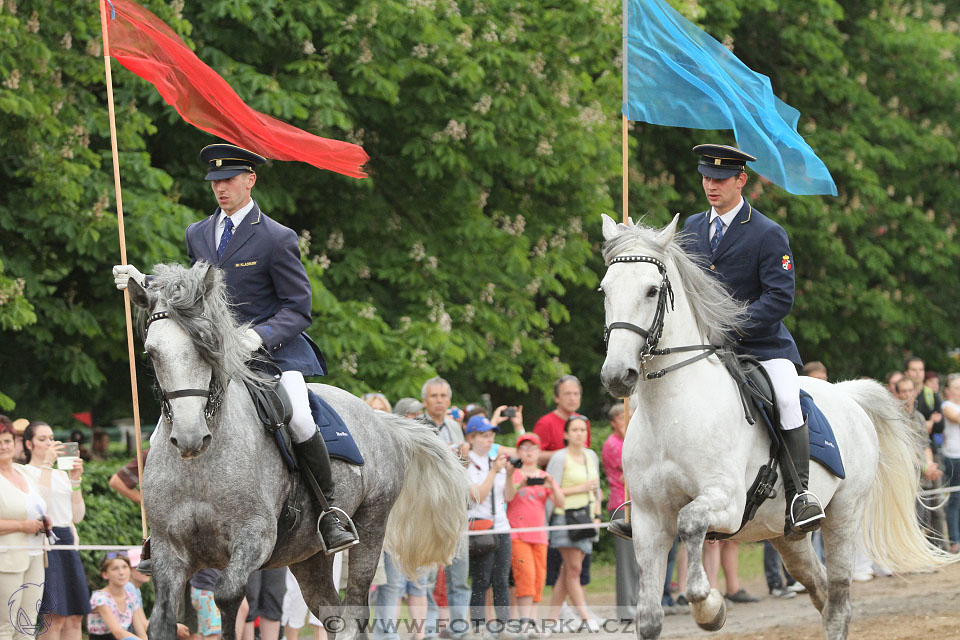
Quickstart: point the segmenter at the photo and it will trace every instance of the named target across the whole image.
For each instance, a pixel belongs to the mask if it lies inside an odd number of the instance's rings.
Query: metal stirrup
[[[342,509],[332,506],[322,512],[317,521],[317,532],[323,552],[328,555],[351,547],[359,543],[359,535],[355,525],[351,518]],[[336,518],[339,513],[343,519],[337,518],[342,525],[345,521],[347,527],[353,538],[351,542],[329,550],[320,528],[320,523],[322,519],[332,513]]]
[[[818,497],[808,490],[796,494],[791,502],[790,509],[790,515],[791,525],[794,529],[799,530],[805,526],[825,518],[825,513],[823,509],[822,504]],[[798,522],[795,519],[795,508],[797,501],[802,497],[811,497],[819,510],[818,515]]]

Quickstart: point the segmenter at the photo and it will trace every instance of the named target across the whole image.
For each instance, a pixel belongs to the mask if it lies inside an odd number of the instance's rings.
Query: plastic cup
[[[72,470],[79,453],[79,445],[75,442],[64,443],[64,448],[62,453],[57,459],[57,468],[61,470],[68,471]]]

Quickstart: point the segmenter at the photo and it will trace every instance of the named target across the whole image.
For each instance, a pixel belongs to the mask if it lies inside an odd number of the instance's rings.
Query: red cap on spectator
[[[516,445],[518,448],[523,442],[527,441],[531,442],[537,446],[537,447],[541,447],[541,441],[538,435],[534,433],[526,433],[519,436],[517,440]]]

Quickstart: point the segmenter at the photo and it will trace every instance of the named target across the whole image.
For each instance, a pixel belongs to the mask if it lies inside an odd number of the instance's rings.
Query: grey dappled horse
[[[292,483],[277,446],[259,421],[242,379],[248,375],[241,339],[245,327],[237,327],[227,303],[222,273],[202,262],[189,269],[177,265],[159,265],[147,290],[130,282],[131,299],[141,308],[145,348],[152,359],[158,384],[168,396],[179,390],[210,390],[210,397],[188,395],[171,399],[165,407],[144,471],[143,499],[152,534],[153,577],[157,596],[149,629],[150,640],[174,639],[176,613],[186,580],[199,568],[222,569],[214,594],[223,615],[223,638],[233,639],[235,618],[251,573],[260,568],[291,566],[309,607],[326,625],[327,631],[350,639],[362,634],[369,616],[368,593],[384,544],[409,574],[424,566],[449,562],[466,526],[467,486],[462,466],[429,426],[374,410],[353,395],[334,387],[313,384],[309,387],[336,409],[353,435],[366,463],[361,467],[332,460],[338,506],[354,519],[361,542],[350,549],[344,612],[332,580],[332,557],[321,552],[316,526],[319,514],[308,496],[300,524],[271,561],[277,535],[277,523]]]
[[[601,284],[609,340],[601,377],[606,388],[617,397],[630,396],[633,415],[626,433],[622,463],[631,498],[633,542],[640,569],[637,634],[640,639],[659,638],[663,619],[661,596],[668,552],[677,533],[687,548],[689,564],[687,595],[694,618],[703,629],[718,630],[725,620],[725,601],[718,591],[710,588],[700,559],[707,532],[734,533],[740,528],[748,488],[769,456],[769,436],[760,423],[749,425],[734,381],[717,357],[695,358],[709,348],[663,354],[650,351],[657,339],[621,327],[628,323],[655,337],[662,328],[659,348],[725,344],[744,318],[743,308],[717,280],[692,261],[675,239],[677,219],[661,231],[631,223],[624,226],[603,215],[604,257],[608,268]],[[822,501],[827,516],[822,525],[827,567],[817,560],[808,536],[795,542],[784,538],[784,504],[782,482],[777,481],[777,498],[764,503],[750,522],[732,539],[746,541],[772,540],[789,572],[808,589],[812,602],[821,613],[827,640],[846,640],[851,611],[849,590],[858,538],[875,560],[897,572],[925,570],[960,560],[960,556],[950,556],[928,543],[915,517],[923,436],[889,393],[874,381],[851,381],[835,384],[804,377],[800,383],[831,422],[838,448],[842,454],[847,478],[840,480],[815,463],[810,466],[810,488]],[[664,376],[655,372],[672,367]]]

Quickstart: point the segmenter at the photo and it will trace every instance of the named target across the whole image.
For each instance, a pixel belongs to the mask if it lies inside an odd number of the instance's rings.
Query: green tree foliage
[[[417,394],[421,381],[437,372],[452,380],[458,402],[489,392],[498,399],[525,400],[532,419],[558,373],[569,368],[585,381],[585,406],[596,412],[606,400],[596,381],[601,355],[602,311],[594,290],[600,272],[598,213],[619,210],[620,3],[611,1],[419,0],[214,0],[198,3],[142,1],[169,24],[255,108],[322,136],[361,142],[370,155],[370,179],[359,182],[296,163],[271,162],[260,173],[255,195],[263,210],[298,231],[314,291],[314,334],[327,353],[333,374],[327,380],[357,393],[379,388],[392,397]],[[796,197],[753,177],[747,197],[790,230],[800,284],[791,324],[806,358],[824,360],[834,376],[881,375],[915,350],[937,368],[947,367],[945,351],[958,343],[950,290],[955,283],[956,111],[957,8],[929,1],[678,0],[674,5],[770,78],[778,95],[801,111],[801,130],[834,173],[840,197]],[[3,340],[0,386],[23,412],[63,421],[70,411],[93,407],[101,419],[129,414],[122,305],[108,272],[119,259],[97,4],[6,0],[0,13],[0,134],[5,198],[0,199],[0,291],[15,291],[0,304]],[[214,210],[196,153],[213,139],[182,122],[147,83],[113,64],[129,261],[146,270],[157,261],[184,261],[183,228]],[[631,124],[630,213],[656,224],[706,208],[689,148],[706,140],[733,141],[729,132],[708,133]],[[144,414],[155,413],[141,366]]]

